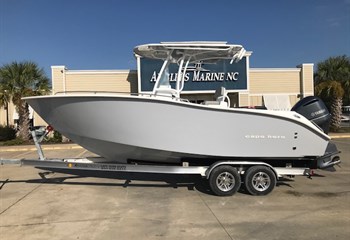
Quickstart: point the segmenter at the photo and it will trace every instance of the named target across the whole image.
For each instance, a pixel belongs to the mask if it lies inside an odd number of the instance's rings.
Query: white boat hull
[[[286,112],[282,113],[263,110],[239,109],[219,109],[206,106],[183,102],[146,97],[130,96],[93,95],[89,96],[73,95],[56,96],[31,97],[25,99],[44,120],[58,131],[73,141],[87,149],[111,161],[125,162],[131,160],[171,162],[180,162],[187,158],[210,158],[214,159],[227,158],[248,158],[252,159],[261,158],[271,159],[316,157],[324,155],[330,138],[302,116],[294,112]]]

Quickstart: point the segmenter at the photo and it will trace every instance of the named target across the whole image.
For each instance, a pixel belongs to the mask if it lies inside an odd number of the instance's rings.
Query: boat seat
[[[203,104],[209,106],[217,107],[228,108],[230,105],[230,101],[227,95],[227,92],[225,88],[223,87],[219,87],[215,92],[214,98],[217,100],[213,101],[204,101]],[[227,98],[228,102],[225,101]]]
[[[168,97],[172,98],[172,97],[176,96],[176,90],[171,88],[171,86],[169,85],[162,85],[156,89],[155,95],[157,95],[163,97]]]

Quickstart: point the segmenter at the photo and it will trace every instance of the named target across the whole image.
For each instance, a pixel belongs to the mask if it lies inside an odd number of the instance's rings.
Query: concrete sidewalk
[[[58,143],[56,144],[43,144],[42,147],[43,150],[61,150],[78,149],[82,149],[82,147],[74,143]],[[36,148],[34,144],[32,145],[26,145],[6,146],[0,146],[0,153],[3,152],[11,152],[30,151],[36,151]]]
[[[350,133],[330,133],[329,136],[333,139],[339,139],[346,138],[350,138]]]
[[[300,177],[279,181],[273,192],[267,196],[259,197],[248,195],[242,191],[230,197],[214,197],[209,190],[208,185],[200,176],[175,176],[151,174],[116,174],[114,179],[110,179],[75,176],[49,172],[30,167],[15,165],[0,165],[0,239],[12,240],[27,239],[131,239],[140,239],[151,240],[156,239],[233,240],[283,239],[287,240],[298,239],[348,239],[350,235],[350,156],[349,139],[336,139],[336,143],[341,152],[342,165],[336,172],[330,172],[317,170],[313,178]],[[59,144],[60,149],[52,150],[57,145],[45,145],[47,157],[83,157],[92,153],[81,148],[76,149],[74,144]],[[27,147],[31,151],[7,152],[0,148],[0,156],[29,158],[38,157],[34,146],[17,147],[22,150]]]

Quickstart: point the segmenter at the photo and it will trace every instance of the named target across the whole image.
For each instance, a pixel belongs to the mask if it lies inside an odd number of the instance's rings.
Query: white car
[[[346,114],[348,115],[343,114],[341,117],[341,122],[349,122],[350,120],[350,115]]]

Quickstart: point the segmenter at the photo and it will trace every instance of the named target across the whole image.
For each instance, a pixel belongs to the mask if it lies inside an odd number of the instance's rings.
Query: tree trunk
[[[342,111],[341,112],[342,104],[342,98],[337,97],[333,97],[332,99],[331,106],[331,113],[332,115],[330,125],[331,130],[336,131],[340,128],[341,119]]]
[[[25,101],[21,101],[21,102],[18,107],[19,123],[19,129],[17,133],[17,136],[23,140],[26,141],[28,141],[30,137],[29,130],[30,121],[29,116],[29,110],[28,105]]]

